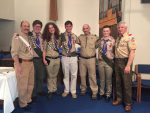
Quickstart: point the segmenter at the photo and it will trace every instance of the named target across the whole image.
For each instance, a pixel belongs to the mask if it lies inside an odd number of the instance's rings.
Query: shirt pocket
[[[95,49],[95,43],[92,41],[91,40],[88,44],[88,47],[92,49]]]
[[[111,42],[107,44],[107,50],[112,50],[113,48],[113,44]]]
[[[29,48],[26,46],[22,46],[22,49],[23,53],[28,53],[29,52]]]
[[[86,42],[81,42],[81,48],[85,48],[86,46]]]

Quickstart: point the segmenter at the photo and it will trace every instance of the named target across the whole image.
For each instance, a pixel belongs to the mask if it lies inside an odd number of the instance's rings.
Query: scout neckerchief
[[[40,49],[40,40],[38,35],[37,34],[36,41],[36,47]]]
[[[106,55],[107,49],[107,43],[109,40],[110,39],[105,40],[104,38],[103,43],[104,41],[102,49],[102,54]]]
[[[70,51],[72,47],[72,43],[71,34],[68,34],[68,47]]]
[[[103,41],[104,42],[103,45],[102,50],[101,48],[102,56],[103,60],[112,68],[115,67],[112,65],[114,65],[113,61],[108,58],[107,58],[106,54],[107,50],[107,43],[109,40],[110,39],[105,40],[104,38]]]

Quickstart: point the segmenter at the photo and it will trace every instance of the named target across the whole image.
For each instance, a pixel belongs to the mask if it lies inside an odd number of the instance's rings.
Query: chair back
[[[150,74],[150,65],[148,64],[138,64],[136,65],[135,66],[135,73],[138,74],[142,73],[145,74]]]

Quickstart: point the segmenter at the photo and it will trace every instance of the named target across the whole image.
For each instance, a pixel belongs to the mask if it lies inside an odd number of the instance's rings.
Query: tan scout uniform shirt
[[[58,49],[60,44],[60,39],[56,40],[56,41],[55,43],[54,36],[52,36],[50,41],[49,42],[45,41],[44,42],[44,50],[46,50],[46,56],[53,57],[58,57],[59,55]],[[57,47],[55,46],[57,45]],[[55,44],[56,42],[56,45]]]
[[[69,40],[68,35],[66,31],[64,34],[64,37],[61,37],[62,49],[62,55],[67,56],[76,56],[77,54],[76,55],[76,50],[75,46],[77,37],[74,33],[71,33],[71,41],[72,47],[69,51],[68,42],[68,38]],[[66,39],[63,39],[64,38]]]
[[[81,34],[78,38],[77,43],[79,43],[81,47],[80,52],[80,56],[83,57],[91,57],[96,55],[96,50],[95,49],[97,38],[97,36],[95,35],[91,35],[93,34],[87,35]]]
[[[13,36],[12,40],[12,44],[11,48],[12,46],[11,53],[12,57],[18,56],[19,58],[26,59],[32,59],[33,57],[33,53],[32,55],[33,50],[31,47],[31,50],[29,50],[29,49],[25,43],[17,36],[15,36],[17,35]],[[32,47],[32,43],[31,38],[30,38],[26,36],[21,33],[19,35],[23,37],[31,46]]]
[[[126,33],[122,36],[124,37],[118,37],[116,41],[115,48],[115,58],[128,58],[129,56],[130,50],[133,50],[131,49],[135,50],[136,48],[136,42],[134,36],[130,34]]]
[[[39,35],[39,36],[35,36],[37,35],[33,32],[33,37],[31,37],[32,39],[33,44],[33,48],[37,48],[36,42],[36,38],[38,37],[40,42],[40,48],[42,52],[43,50],[43,45],[44,47],[42,36],[41,32]],[[35,51],[34,52],[34,57],[39,57]]]

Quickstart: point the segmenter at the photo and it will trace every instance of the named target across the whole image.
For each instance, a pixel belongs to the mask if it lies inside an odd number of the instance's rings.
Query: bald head
[[[22,22],[21,20],[20,29],[21,27],[21,32],[26,35],[27,35],[30,30],[30,25],[28,21],[24,20]]]
[[[89,24],[84,24],[82,29],[85,35],[91,34],[90,33],[90,28]]]

